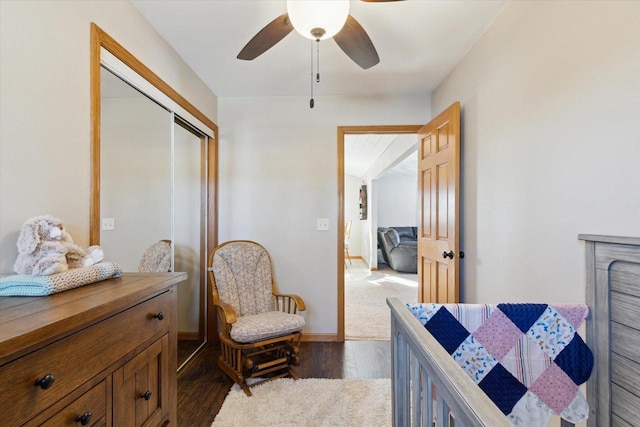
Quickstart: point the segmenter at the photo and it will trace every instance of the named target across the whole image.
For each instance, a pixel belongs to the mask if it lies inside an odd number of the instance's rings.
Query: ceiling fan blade
[[[380,62],[377,52],[374,46],[366,32],[356,19],[349,15],[345,24],[338,34],[333,37],[337,44],[344,52],[348,56],[358,65],[364,69],[370,68]]]
[[[261,55],[280,41],[291,32],[294,28],[290,21],[287,12],[272,21],[256,34],[246,45],[237,56],[238,59],[245,60],[252,60]]]

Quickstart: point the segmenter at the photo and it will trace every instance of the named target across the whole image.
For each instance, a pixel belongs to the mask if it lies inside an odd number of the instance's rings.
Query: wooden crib
[[[440,344],[419,322],[398,298],[389,298],[387,302],[391,310],[392,382],[392,409],[393,425],[397,427],[412,426],[431,427],[434,423],[437,427],[446,426],[487,426],[496,427],[512,425],[504,415],[489,398],[457,364]]]
[[[587,342],[595,357],[594,371],[587,385],[587,396],[591,411],[588,421],[588,427],[617,426],[640,426],[640,352],[640,238],[587,235],[579,235],[580,239],[586,242],[587,303],[591,310],[592,316],[587,322]]]
[[[587,343],[594,354],[595,365],[587,386],[587,394],[590,410],[588,427],[617,425],[624,426],[640,426],[640,356],[640,238],[580,235],[580,239],[586,241],[586,301],[590,309],[590,315],[587,319]],[[413,315],[399,299],[392,298],[387,301],[391,311],[393,425],[398,426],[512,426],[511,422],[505,416]],[[566,427],[574,425],[562,419],[561,426]]]

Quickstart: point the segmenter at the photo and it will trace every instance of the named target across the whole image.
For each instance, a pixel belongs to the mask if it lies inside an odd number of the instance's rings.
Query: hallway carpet
[[[359,259],[353,259],[351,264],[347,263],[345,270],[345,338],[349,340],[390,340],[390,312],[386,302],[387,297],[396,297],[406,303],[416,303],[418,290],[417,279],[417,274],[399,273],[382,264],[379,270],[369,271],[365,263]]]

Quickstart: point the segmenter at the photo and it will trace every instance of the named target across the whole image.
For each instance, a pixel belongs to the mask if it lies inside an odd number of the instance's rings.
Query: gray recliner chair
[[[378,242],[385,261],[392,269],[400,272],[417,273],[417,227],[386,227],[378,229]]]

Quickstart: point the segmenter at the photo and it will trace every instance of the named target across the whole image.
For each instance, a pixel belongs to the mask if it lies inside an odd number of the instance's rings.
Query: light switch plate
[[[317,218],[317,230],[320,231],[328,231],[329,229],[329,219],[327,218]]]
[[[102,221],[102,230],[109,231],[115,230],[115,219],[113,218],[103,218]]]

